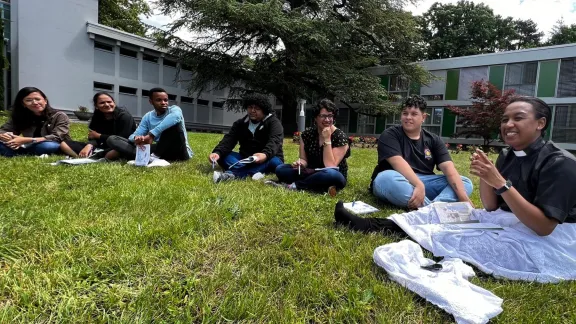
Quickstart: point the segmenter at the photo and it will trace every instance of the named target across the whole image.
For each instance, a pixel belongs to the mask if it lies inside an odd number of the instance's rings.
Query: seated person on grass
[[[32,87],[25,87],[18,92],[15,99],[12,112],[7,122],[0,127],[0,156],[9,157],[20,155],[39,155],[56,153],[60,151],[60,141],[70,140],[69,131],[70,124],[69,119],[65,113],[57,111],[51,107],[45,94],[39,89]]]
[[[334,122],[339,110],[334,103],[327,99],[322,99],[316,106],[313,111],[314,122],[315,126],[307,129],[301,135],[299,153],[299,159],[291,164],[280,165],[276,169],[276,174],[280,183],[269,181],[265,183],[277,185],[294,190],[308,190],[316,192],[328,192],[331,196],[335,196],[337,191],[342,189],[346,186],[348,166],[346,160],[350,155],[348,136],[342,131],[334,126]],[[318,168],[323,170],[314,170]]]
[[[378,142],[378,163],[372,175],[371,189],[374,195],[381,200],[401,208],[416,209],[434,202],[454,202],[458,201],[469,202],[469,196],[474,188],[469,178],[459,176],[444,142],[440,137],[423,129],[422,126],[427,116],[426,112],[427,104],[421,96],[413,96],[406,99],[402,104],[401,119],[401,125],[394,126],[387,129],[380,136]],[[436,166],[444,175],[437,175],[433,172]]]
[[[268,97],[260,94],[251,94],[243,97],[243,109],[247,110],[246,116],[234,122],[229,132],[224,137],[209,156],[210,164],[218,163],[226,172],[215,171],[213,177],[215,183],[261,174],[273,172],[283,161],[283,127],[280,121],[273,112]],[[252,156],[256,160],[252,163],[238,163],[238,161]],[[239,152],[232,151],[239,142]]]
[[[551,117],[551,108],[540,99],[531,97],[516,97],[507,107],[503,115],[500,129],[501,137],[509,147],[501,151],[494,165],[483,152],[479,150],[471,156],[470,172],[480,178],[480,194],[483,206],[488,211],[493,211],[499,208],[513,213],[521,222],[540,236],[550,235],[557,225],[563,223],[576,223],[576,191],[572,188],[576,180],[576,159],[574,155],[560,148],[553,141],[543,139]],[[368,231],[384,231],[402,233],[401,229],[392,221],[384,218],[362,218],[349,213],[340,202],[336,205],[335,217],[337,222],[355,230]]]
[[[127,139],[120,136],[110,136],[107,140],[108,146],[118,153],[121,158],[132,160],[135,158],[137,145],[151,144],[151,160],[158,158],[170,161],[184,161],[189,159],[194,155],[188,143],[184,119],[182,113],[181,108],[175,105],[169,106],[169,101],[167,92],[163,89],[159,88],[152,88],[149,93],[149,102],[155,109],[149,112],[144,115],[136,131]]]
[[[62,152],[69,156],[76,158],[78,157],[83,158],[88,157],[97,149],[102,149],[101,153],[97,154],[98,157],[104,157],[109,160],[117,159],[117,153],[109,148],[107,144],[107,139],[112,135],[116,135],[127,139],[136,129],[136,124],[131,114],[126,110],[116,106],[115,102],[111,95],[105,92],[99,92],[94,95],[93,100],[95,110],[88,128],[88,143],[69,140],[62,142],[60,146]]]

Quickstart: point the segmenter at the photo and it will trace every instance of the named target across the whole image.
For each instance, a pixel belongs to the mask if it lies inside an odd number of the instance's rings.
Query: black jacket
[[[107,134],[101,133],[105,130],[101,126],[105,123],[105,116],[96,108],[88,128],[101,134],[101,138],[90,140],[88,142],[96,147],[101,147],[103,143],[105,145],[109,136],[116,135],[127,139],[136,129],[136,124],[132,115],[125,109],[120,107],[116,107],[113,118],[114,122],[114,127],[113,134]]]
[[[268,160],[274,157],[278,157],[283,161],[284,159],[282,145],[283,147],[283,127],[279,119],[274,114],[270,114],[263,119],[257,127],[254,136],[248,127],[251,120],[246,116],[234,122],[228,134],[225,135],[218,145],[214,148],[213,153],[216,153],[223,157],[227,156],[234,148],[238,143],[240,144],[239,153],[244,158],[248,157],[256,153],[264,153]]]

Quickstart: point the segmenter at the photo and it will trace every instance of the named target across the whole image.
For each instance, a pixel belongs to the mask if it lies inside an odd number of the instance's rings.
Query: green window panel
[[[489,78],[489,82],[495,86],[500,90],[503,90],[504,86],[505,66],[503,65],[499,65],[497,66],[492,66],[490,67]]]
[[[358,115],[354,110],[350,110],[349,124],[348,127],[349,133],[356,133],[357,131],[357,125]]]
[[[377,134],[381,134],[385,129],[386,123],[386,117],[384,116],[378,116],[376,120],[376,129],[375,133]]]
[[[539,73],[538,84],[537,97],[554,97],[556,93],[557,77],[558,77],[559,61],[557,60],[553,60],[551,61],[544,61],[540,62],[540,69]]]
[[[389,88],[390,76],[388,75],[384,75],[386,76],[380,76],[381,82],[380,82],[383,87],[387,92]]]
[[[456,115],[446,108],[444,108],[443,114],[442,129],[441,136],[444,137],[452,137],[455,132],[456,120]]]
[[[410,90],[409,94],[411,95],[415,94],[420,95],[421,84],[417,82],[411,82],[410,85]]]
[[[452,70],[448,70],[447,73],[446,84],[446,88],[445,99],[448,100],[458,100],[459,80],[460,70],[458,69],[454,69]]]

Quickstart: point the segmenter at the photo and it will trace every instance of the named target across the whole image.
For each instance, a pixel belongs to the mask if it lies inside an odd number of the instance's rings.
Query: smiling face
[[[97,101],[96,108],[105,114],[110,114],[114,112],[115,108],[115,104],[113,100],[110,96],[103,94],[97,98]]]
[[[546,118],[541,118],[537,119],[534,108],[530,103],[518,101],[507,106],[501,120],[501,136],[505,143],[509,145],[516,150],[522,150],[526,148],[541,136],[542,130],[546,124]]]
[[[401,113],[401,123],[402,127],[405,132],[412,133],[419,132],[424,121],[427,115],[420,110],[419,108],[415,107],[405,107]]]
[[[253,123],[257,123],[263,120],[265,116],[264,117],[264,112],[258,105],[252,104],[247,107],[247,111],[249,118]]]
[[[47,100],[43,97],[41,93],[37,92],[33,92],[23,98],[23,105],[28,109],[38,116],[42,114],[42,113],[45,109],[47,104]]]
[[[320,111],[319,115],[315,117],[315,121],[319,128],[322,129],[329,127],[331,127],[334,123],[334,113],[331,112],[324,108],[323,107]]]

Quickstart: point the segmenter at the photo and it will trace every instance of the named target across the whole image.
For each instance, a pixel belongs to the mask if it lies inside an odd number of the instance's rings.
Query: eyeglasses
[[[318,116],[322,119],[329,120],[330,120],[334,119],[334,115],[326,115],[322,114]]]
[[[32,104],[36,102],[42,102],[43,100],[43,98],[34,98],[32,99],[25,99],[24,102],[26,104]]]

